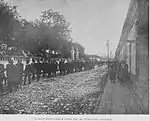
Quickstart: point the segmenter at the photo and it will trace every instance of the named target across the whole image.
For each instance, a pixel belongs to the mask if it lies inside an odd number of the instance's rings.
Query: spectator
[[[9,59],[8,62],[9,62],[6,67],[7,78],[8,84],[8,88],[9,92],[12,92],[13,87],[15,87],[15,65],[13,64],[13,60]]]
[[[23,74],[23,65],[21,60],[19,59],[18,58],[18,63],[16,64],[17,72],[16,71],[17,75],[17,87],[20,86],[21,88]]]
[[[3,92],[3,81],[5,80],[5,76],[4,71],[5,71],[4,66],[3,64],[0,64],[0,91]]]

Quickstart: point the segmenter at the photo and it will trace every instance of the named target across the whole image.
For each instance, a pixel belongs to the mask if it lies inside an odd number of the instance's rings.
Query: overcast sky
[[[40,15],[41,11],[50,8],[52,8],[56,10],[60,10],[64,15],[67,21],[71,24],[73,32],[72,31],[73,39],[78,42],[86,48],[85,52],[91,54],[106,55],[107,51],[106,44],[106,40],[110,40],[110,49],[114,54],[119,41],[123,25],[127,12],[130,0],[6,0],[11,2],[14,5],[18,5],[18,10],[21,14],[21,16],[29,20],[35,20]]]

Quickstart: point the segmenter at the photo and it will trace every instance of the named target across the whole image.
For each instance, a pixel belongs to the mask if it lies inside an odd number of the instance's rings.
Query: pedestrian
[[[18,63],[16,65],[17,70],[16,68],[17,72],[16,71],[17,74],[17,87],[20,86],[20,88],[22,84],[23,72],[23,64],[21,60],[22,59],[18,59]]]
[[[110,65],[110,70],[109,68],[110,72],[110,81],[113,83],[115,83],[116,77],[116,71],[113,63],[111,64]]]
[[[121,78],[121,62],[117,61],[117,78],[119,82]]]
[[[36,79],[35,78],[36,71],[35,64],[35,60],[36,59],[32,58],[31,69],[32,80]]]
[[[120,67],[119,74],[120,72],[119,77],[121,84],[123,84],[125,82],[126,78],[125,76],[127,76],[126,63],[124,60],[120,62]]]
[[[129,77],[128,68],[128,64],[125,63],[123,69],[123,82],[125,82],[129,81]]]
[[[41,64],[39,59],[37,59],[37,63],[35,65],[36,69],[37,81],[41,80],[40,79],[41,71]]]
[[[8,84],[8,88],[9,92],[12,92],[13,88],[15,88],[15,64],[14,66],[13,61],[14,60],[10,59],[7,61],[9,62],[6,67],[6,72]]]
[[[5,71],[4,66],[3,64],[0,64],[0,92],[3,92],[3,81],[5,80],[5,76],[4,71]]]
[[[24,83],[22,84],[26,85],[26,82],[28,78],[28,83],[31,84],[31,73],[30,75],[31,71],[31,65],[29,63],[29,59],[28,61],[27,59],[26,64],[24,72],[24,76],[25,74],[24,79]]]
[[[43,68],[43,75],[42,75],[44,79],[46,77],[47,69],[47,63],[46,59],[44,59],[42,64]]]

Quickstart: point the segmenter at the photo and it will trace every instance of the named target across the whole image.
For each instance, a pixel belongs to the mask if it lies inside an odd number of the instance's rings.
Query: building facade
[[[120,60],[125,60],[128,65],[129,68],[128,69],[129,73],[135,76],[139,75],[143,72],[141,70],[143,67],[141,67],[141,62],[144,67],[144,63],[147,64],[148,59],[148,40],[148,32],[140,33],[138,29],[146,23],[148,28],[148,13],[149,5],[148,0],[131,0],[126,18],[123,28],[119,43],[116,51],[116,55],[115,55],[117,60],[122,61]],[[146,65],[147,68],[144,69],[148,69],[148,66],[149,65]],[[148,74],[147,75],[148,77]]]
[[[149,81],[149,0],[130,0],[130,3],[127,14],[122,31],[120,39],[115,55],[117,60],[122,61],[120,60],[125,60],[128,65],[128,70],[130,74],[131,80],[137,85],[137,90],[140,90],[139,94],[143,95],[143,96],[141,99],[141,100],[145,100],[146,103],[143,103],[144,111],[148,112],[149,111],[148,108],[148,92],[146,93],[147,89],[148,91]],[[147,97],[144,96],[145,95],[147,95]]]

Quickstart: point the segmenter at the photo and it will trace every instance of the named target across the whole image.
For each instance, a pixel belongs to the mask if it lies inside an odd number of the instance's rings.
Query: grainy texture
[[[96,102],[100,94],[100,87],[102,87],[101,78],[106,72],[106,66],[102,66],[104,67],[97,68],[93,70],[76,73],[63,76],[59,76],[55,78],[45,79],[44,79],[39,82],[34,82],[31,84],[23,87],[17,91],[1,97],[0,102],[0,113],[15,113],[36,114],[92,114],[95,107]]]
[[[148,114],[148,106],[146,107],[143,106],[143,102],[141,100],[141,102],[139,101],[140,95],[140,93],[135,93],[135,91],[131,90],[130,90],[125,86],[120,85],[120,83],[111,84],[109,80],[108,83],[106,85],[103,96],[102,97],[101,101],[98,107],[97,114]],[[145,100],[145,101],[149,101],[147,100]],[[144,98],[143,100],[144,102]]]

